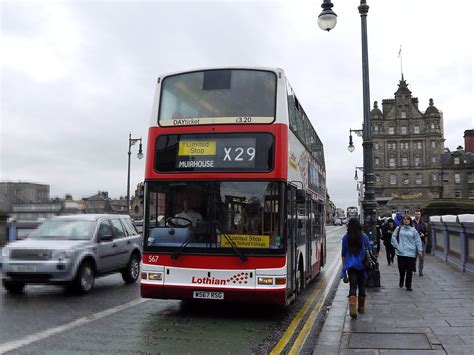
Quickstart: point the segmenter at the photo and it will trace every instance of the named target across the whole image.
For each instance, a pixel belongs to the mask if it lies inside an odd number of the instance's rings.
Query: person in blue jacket
[[[366,296],[365,289],[365,280],[368,276],[367,272],[364,265],[364,257],[367,249],[372,250],[369,240],[366,234],[362,232],[361,224],[357,218],[351,218],[348,223],[347,232],[343,237],[342,242],[342,251],[341,255],[342,259],[343,269],[340,275],[342,279],[348,275],[350,285],[349,298],[349,308],[351,318],[357,318],[357,312],[361,313],[361,314],[365,312],[365,300]],[[357,295],[357,289],[358,291],[358,298]]]
[[[396,253],[400,278],[399,287],[402,288],[405,284],[407,291],[412,291],[412,277],[413,273],[416,269],[416,255],[422,255],[422,243],[419,234],[415,228],[411,226],[412,221],[410,215],[406,214],[403,218],[403,224],[394,230],[391,241]]]
[[[402,225],[402,223],[403,215],[401,211],[397,211],[393,220],[394,222],[394,226],[397,227],[401,225]]]

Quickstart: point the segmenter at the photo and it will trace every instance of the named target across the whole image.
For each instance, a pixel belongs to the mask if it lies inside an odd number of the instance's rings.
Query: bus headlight
[[[142,279],[146,279],[152,281],[162,281],[163,277],[163,273],[159,272],[143,272],[142,275]],[[144,276],[146,277],[143,277]]]
[[[273,285],[273,278],[271,277],[258,277],[257,280],[257,284],[262,285]]]

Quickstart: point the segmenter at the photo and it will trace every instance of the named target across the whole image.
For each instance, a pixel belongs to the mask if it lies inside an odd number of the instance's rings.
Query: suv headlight
[[[75,253],[71,250],[57,250],[52,252],[52,259],[54,260],[58,259],[59,260],[64,260],[69,261],[72,257],[74,254]]]
[[[9,248],[5,247],[2,250],[1,256],[4,258],[8,258],[10,253],[10,252]]]

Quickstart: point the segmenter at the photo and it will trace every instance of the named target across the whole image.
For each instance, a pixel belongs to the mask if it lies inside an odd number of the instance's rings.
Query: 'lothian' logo
[[[247,284],[248,282],[249,273],[245,272],[241,272],[241,273],[233,275],[233,276],[227,279],[220,279],[213,277],[194,277],[193,275],[191,283],[193,284],[212,285],[226,285],[227,283],[240,284]]]

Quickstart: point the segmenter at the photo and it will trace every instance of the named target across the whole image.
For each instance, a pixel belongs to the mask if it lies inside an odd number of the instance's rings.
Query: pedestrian
[[[362,228],[358,218],[351,218],[348,223],[347,232],[343,237],[342,242],[342,251],[341,255],[342,259],[343,269],[341,273],[341,278],[348,277],[345,275],[348,275],[350,285],[349,298],[349,311],[352,318],[357,318],[357,312],[363,314],[365,311],[365,300],[366,296],[365,289],[365,281],[368,275],[364,265],[364,257],[367,249],[371,251],[372,249],[368,238],[366,234],[362,232]]]
[[[402,225],[402,223],[403,215],[401,211],[397,211],[395,215],[394,222],[394,226],[397,227],[401,225]]]
[[[427,235],[427,228],[424,222],[422,222],[421,217],[421,210],[416,208],[415,212],[415,216],[413,221],[413,225],[419,234],[422,244],[422,252],[419,256],[419,261],[418,266],[419,276],[423,276],[424,258],[426,245],[427,239],[426,241]]]
[[[388,265],[390,265],[394,263],[395,252],[395,248],[392,246],[391,241],[393,232],[395,228],[394,226],[394,222],[392,218],[389,218],[387,222],[387,223],[382,226],[382,238],[384,246],[385,246],[386,254]]]
[[[402,225],[397,227],[393,232],[391,242],[396,251],[399,273],[400,277],[399,286],[401,289],[405,284],[407,291],[412,291],[412,274],[416,269],[416,254],[420,255],[422,252],[422,245],[420,237],[415,228],[410,225],[412,221],[410,215],[405,214],[402,221]]]

